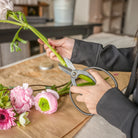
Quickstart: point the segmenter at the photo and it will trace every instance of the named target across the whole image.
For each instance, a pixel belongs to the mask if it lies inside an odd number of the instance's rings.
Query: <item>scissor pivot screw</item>
[[[74,71],[72,73],[73,78],[74,77],[75,77],[77,73]]]

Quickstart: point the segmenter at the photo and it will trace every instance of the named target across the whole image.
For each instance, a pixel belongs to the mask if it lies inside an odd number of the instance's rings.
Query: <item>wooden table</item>
[[[4,131],[0,131],[0,138],[47,138],[45,137],[52,138],[60,138],[58,137],[70,138],[74,136],[90,118],[90,117],[84,115],[79,112],[73,105],[68,95],[60,98],[58,102],[59,104],[57,112],[51,115],[44,115],[32,108],[30,113],[29,118],[31,122],[28,126],[24,127],[14,127],[8,130]],[[45,54],[40,55],[18,63],[0,68],[0,83],[1,83],[6,86],[13,86],[22,85],[22,83],[35,84],[42,84],[53,85],[51,84],[59,85],[64,83],[70,80],[70,77],[59,69],[57,63],[58,62],[54,62],[47,58]],[[127,86],[130,75],[130,73],[124,72],[112,72],[112,73],[116,78],[119,84],[119,88],[122,89],[126,87]],[[44,71],[39,69],[40,63],[44,62],[46,61],[54,64],[54,68],[50,70]],[[80,69],[84,68],[84,66],[78,65],[74,65],[77,66],[75,67]],[[108,81],[113,87],[113,82],[109,78]],[[100,72],[103,77],[107,77],[106,75],[101,72]],[[83,108],[83,103],[82,105],[80,104]]]

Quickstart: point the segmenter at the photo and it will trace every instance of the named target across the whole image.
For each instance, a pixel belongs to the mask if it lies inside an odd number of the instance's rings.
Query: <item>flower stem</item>
[[[17,22],[6,20],[0,20],[0,22],[4,23],[8,23],[13,24],[19,26],[24,26],[22,24]]]
[[[57,53],[55,49],[51,48],[53,47],[49,45],[48,41],[45,36],[42,35],[37,29],[32,26],[28,24],[26,24],[27,29],[28,28],[34,33],[39,37],[37,38],[40,38],[50,49],[57,57],[62,65],[66,66],[66,64],[63,58]]]
[[[55,49],[52,48],[52,46],[50,46],[46,37],[40,33],[37,29],[25,22],[18,20],[20,21],[16,20],[16,22],[8,20],[1,20],[0,22],[14,24],[15,25],[24,27],[29,29],[45,43],[55,55],[56,55],[60,62],[63,66],[67,66],[66,63],[62,57],[57,53]],[[89,82],[93,82],[90,78],[84,75],[80,75],[79,78],[83,79]],[[11,18],[15,20],[15,17],[14,19],[13,15],[9,15]]]

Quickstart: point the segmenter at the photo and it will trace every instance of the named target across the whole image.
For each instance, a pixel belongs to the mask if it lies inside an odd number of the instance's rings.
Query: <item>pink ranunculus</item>
[[[59,98],[59,94],[55,91],[51,89],[46,89],[46,92],[52,93],[58,100]]]
[[[44,91],[40,92],[42,93],[38,93],[34,99],[35,106],[36,110],[38,110],[42,113],[47,114],[51,114],[57,111],[58,104],[57,99],[52,93]]]
[[[17,118],[14,117],[15,115],[14,111],[13,113],[13,108],[8,109],[4,109],[0,108],[0,130],[5,130],[11,128],[11,127],[16,125],[17,124],[13,121]]]
[[[34,103],[33,99],[34,97],[32,95],[33,91],[32,88],[29,87],[28,89],[28,84],[26,83],[24,83],[23,86],[24,87],[18,86],[12,89],[10,94],[10,98],[12,105],[17,113],[22,113],[30,110],[30,109]]]

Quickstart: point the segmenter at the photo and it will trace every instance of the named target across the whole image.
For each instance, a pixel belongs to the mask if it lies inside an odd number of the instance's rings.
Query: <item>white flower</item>
[[[7,11],[9,10],[13,11],[13,4],[12,0],[0,0],[0,20],[5,20],[6,19]]]
[[[26,117],[30,114],[27,112],[25,112],[19,115],[19,122],[22,126],[26,127],[25,126],[30,123],[29,119]]]

